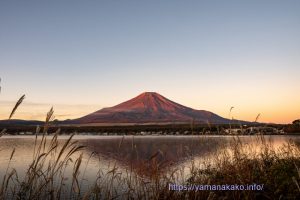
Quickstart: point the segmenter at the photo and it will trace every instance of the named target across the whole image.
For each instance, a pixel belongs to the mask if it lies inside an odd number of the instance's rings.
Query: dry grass
[[[25,99],[25,95],[22,95],[18,101],[17,102],[12,110],[11,115],[10,113],[9,119],[11,119],[17,109],[23,101]]]

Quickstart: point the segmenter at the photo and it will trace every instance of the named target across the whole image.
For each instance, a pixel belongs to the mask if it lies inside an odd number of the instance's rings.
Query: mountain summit
[[[196,110],[179,104],[170,100],[159,94],[155,92],[145,92],[132,99],[112,107],[102,109],[90,114],[80,118],[71,121],[75,123],[85,124],[88,123],[143,123],[176,122],[189,122],[189,123],[193,120],[198,123],[208,123],[220,124],[229,123],[230,120],[221,117],[211,112],[203,110]]]

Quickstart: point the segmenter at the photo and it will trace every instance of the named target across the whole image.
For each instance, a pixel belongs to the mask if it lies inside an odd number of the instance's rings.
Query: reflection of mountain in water
[[[122,165],[133,168],[137,172],[147,172],[151,173],[155,170],[163,171],[164,169],[196,156],[214,152],[221,147],[221,142],[223,145],[225,140],[220,140],[220,138],[216,138],[210,137],[211,138],[189,137],[144,137],[146,136],[138,137],[128,137],[121,138],[113,138],[101,140],[89,140],[84,143],[89,151],[96,152],[103,156],[111,159],[115,159]]]

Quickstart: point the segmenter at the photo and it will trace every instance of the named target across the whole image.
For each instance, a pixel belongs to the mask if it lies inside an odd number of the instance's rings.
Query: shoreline
[[[140,138],[158,138],[169,137],[173,138],[188,137],[226,137],[230,138],[235,137],[252,137],[267,136],[290,137],[300,137],[300,133],[296,134],[274,134],[254,135],[220,135],[222,134],[216,135],[168,135],[110,135],[82,134],[75,134],[73,138],[74,139],[76,139],[76,137],[81,137],[83,136],[89,138],[89,137],[94,138],[100,138],[98,137],[105,138],[120,138],[124,137],[127,138],[131,137]],[[0,137],[0,139],[3,138],[31,138],[37,136],[35,135],[19,135],[9,134],[5,134]],[[72,134],[60,134],[57,136],[62,137],[68,137]],[[44,136],[48,136],[51,137],[55,135],[56,134],[48,134]],[[41,137],[44,135],[42,134],[38,134],[37,137]]]

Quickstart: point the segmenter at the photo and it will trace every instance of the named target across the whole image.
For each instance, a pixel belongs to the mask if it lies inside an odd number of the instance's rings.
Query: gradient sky
[[[166,1],[123,1],[119,0],[105,1],[53,1],[20,1],[9,0],[0,2],[0,73],[2,90],[0,96],[0,119],[6,119],[17,100],[22,94],[26,94],[26,99],[13,118],[44,119],[45,114],[53,104],[57,119],[75,118],[105,107],[112,106],[136,96],[145,91],[155,91],[172,100],[195,109],[206,109],[227,118],[231,106],[235,107],[232,114],[235,118],[253,121],[258,113],[261,113],[260,121],[282,123],[289,123],[300,116],[300,1],[281,0],[233,1],[180,1],[174,0]]]

